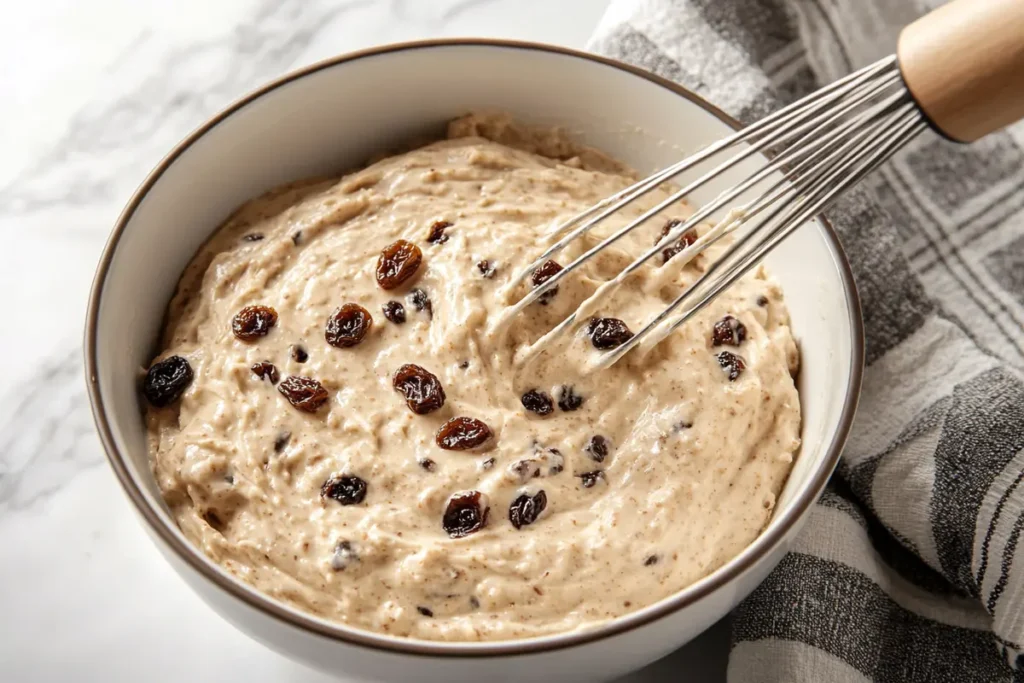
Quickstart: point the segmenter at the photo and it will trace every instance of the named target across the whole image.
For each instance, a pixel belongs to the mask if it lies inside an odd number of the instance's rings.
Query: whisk
[[[955,0],[902,29],[896,53],[817,91],[689,157],[614,194],[557,227],[558,240],[515,278],[516,285],[565,247],[619,210],[680,174],[727,151],[738,151],[582,254],[511,307],[510,316],[528,306],[601,251],[749,157],[766,152],[775,153],[770,162],[671,229],[653,248],[641,255],[537,343],[529,355],[580,322],[584,312],[655,255],[676,242],[693,227],[723,209],[734,207],[714,228],[681,251],[672,261],[683,264],[731,232],[748,227],[683,293],[627,341],[604,354],[595,366],[609,367],[640,344],[653,345],[687,321],[755,265],[778,244],[930,126],[954,141],[968,143],[1024,117],[1024,0]],[[734,208],[738,196],[767,184],[755,198]]]

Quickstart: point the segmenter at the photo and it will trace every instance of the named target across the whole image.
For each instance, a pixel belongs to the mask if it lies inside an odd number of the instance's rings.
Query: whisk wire
[[[591,368],[608,367],[638,346],[652,346],[687,321],[752,268],[775,247],[928,126],[904,85],[894,56],[867,67],[775,113],[692,156],[626,188],[561,224],[553,233],[563,236],[514,279],[515,286],[553,255],[615,213],[680,174],[737,145],[747,143],[738,152],[644,212],[570,262],[565,268],[531,291],[508,310],[507,321],[587,261],[657,215],[757,153],[776,151],[773,159],[666,232],[652,248],[635,259],[527,351],[523,359],[537,354],[542,347],[577,323],[582,313],[594,309],[601,298],[614,291],[629,275],[700,223],[766,182],[768,186],[671,259],[675,265],[684,265],[728,234],[749,226],[698,278],[626,343],[600,356]]]

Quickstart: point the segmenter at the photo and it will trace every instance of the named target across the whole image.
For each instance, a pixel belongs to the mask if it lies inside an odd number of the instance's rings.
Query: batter
[[[594,150],[578,147],[558,132],[524,129],[503,116],[470,115],[450,124],[448,139],[381,161],[346,177],[283,186],[242,206],[188,265],[169,308],[162,349],[144,380],[152,469],[182,532],[225,570],[276,599],[350,626],[400,636],[452,642],[515,639],[587,628],[667,597],[706,575],[739,553],[765,527],[799,446],[800,407],[793,379],[798,358],[780,288],[761,270],[748,275],[653,350],[630,353],[610,369],[589,372],[593,359],[622,343],[700,274],[719,247],[692,259],[677,253],[698,235],[670,245],[601,304],[601,311],[537,355],[525,350],[661,236],[664,226],[690,212],[684,205],[666,212],[558,283],[558,287],[503,325],[502,311],[601,238],[667,195],[658,192],[577,242],[518,286],[510,279],[552,243],[555,225],[633,181],[630,170]]]

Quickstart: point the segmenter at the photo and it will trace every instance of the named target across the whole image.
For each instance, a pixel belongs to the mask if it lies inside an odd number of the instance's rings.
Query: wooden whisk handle
[[[897,53],[903,78],[914,99],[936,127],[952,140],[970,142],[1024,118],[1024,0],[953,0],[905,27],[900,35]]]

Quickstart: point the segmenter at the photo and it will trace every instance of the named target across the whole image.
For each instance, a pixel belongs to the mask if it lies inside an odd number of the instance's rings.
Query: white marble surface
[[[256,85],[289,70],[334,54],[381,43],[424,37],[471,35],[529,39],[582,47],[607,4],[602,0],[173,0],[0,0],[0,236],[0,539],[0,681],[324,681],[329,679],[284,659],[241,635],[202,604],[171,571],[142,531],[105,462],[85,399],[80,346],[86,297],[98,254],[120,209],[143,176],[176,141],[212,113]],[[723,628],[630,679],[640,681],[719,678],[724,654]]]

